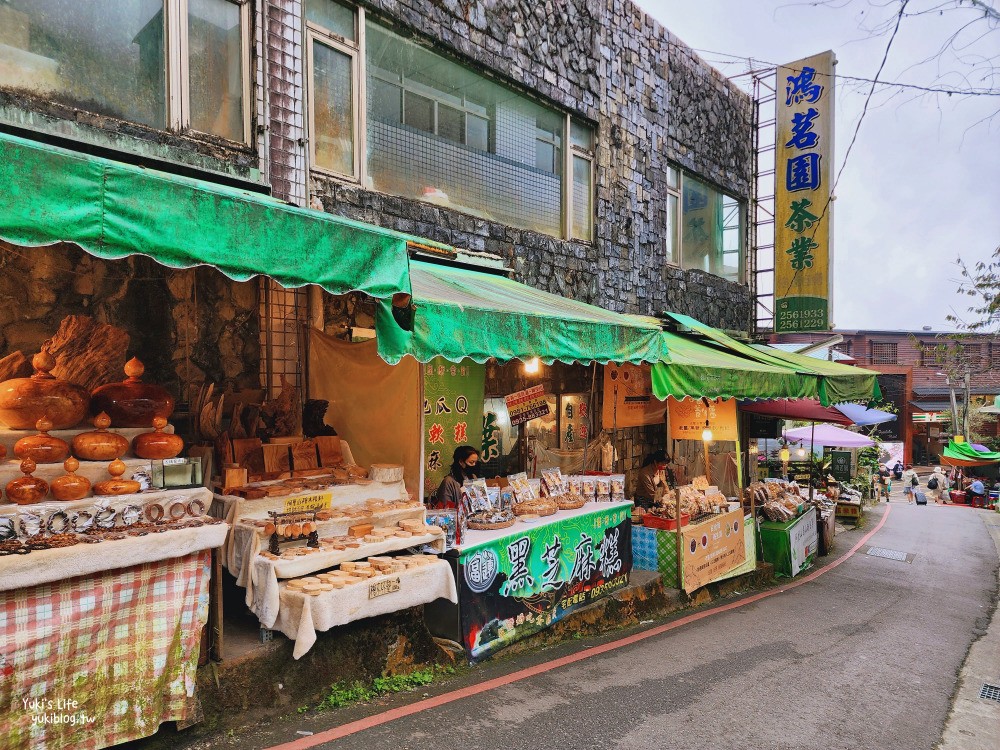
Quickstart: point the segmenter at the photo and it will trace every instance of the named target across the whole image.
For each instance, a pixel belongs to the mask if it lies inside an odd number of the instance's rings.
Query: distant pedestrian
[[[891,476],[890,471],[887,466],[883,465],[879,468],[878,477],[878,483],[880,499],[883,497],[889,503],[889,494],[891,490]]]
[[[902,480],[903,470],[904,472],[903,464],[898,460],[893,467],[892,471],[893,473],[893,478],[897,481]]]
[[[942,472],[941,467],[935,467],[934,471],[931,475],[927,482],[927,486],[928,494],[935,504],[947,503],[947,499],[946,491],[948,486],[948,481],[946,477]]]
[[[902,474],[901,480],[904,496],[911,505],[914,501],[916,488],[919,487],[919,480],[916,473],[913,469],[912,465],[907,465],[905,470]]]

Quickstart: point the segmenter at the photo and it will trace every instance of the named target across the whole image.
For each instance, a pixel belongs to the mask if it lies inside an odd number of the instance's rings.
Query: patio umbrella
[[[875,445],[874,441],[863,435],[829,424],[819,424],[814,427],[802,427],[783,431],[783,436],[790,442],[796,442],[811,441],[813,445],[850,448],[859,448]]]
[[[834,408],[842,413],[851,420],[854,425],[858,425],[865,426],[884,423],[897,419],[897,415],[877,409],[872,409],[860,404],[850,403],[835,404]]]
[[[789,399],[785,400],[751,401],[741,401],[739,405],[742,411],[791,420],[832,423],[844,425],[870,425],[883,423],[896,419],[896,415],[880,410],[870,409],[863,405],[851,403],[841,403],[828,407],[822,406],[818,401],[810,399]]]

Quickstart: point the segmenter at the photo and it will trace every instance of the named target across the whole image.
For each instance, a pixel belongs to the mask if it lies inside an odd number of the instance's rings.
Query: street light
[[[524,363],[524,372],[527,374],[538,374],[540,367],[540,361],[538,357],[534,357]]]

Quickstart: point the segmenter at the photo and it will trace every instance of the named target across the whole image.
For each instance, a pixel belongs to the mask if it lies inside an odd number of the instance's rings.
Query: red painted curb
[[[653,628],[573,654],[555,659],[499,677],[367,717],[309,736],[271,747],[265,750],[305,750],[402,718],[485,692],[645,640],[719,613],[729,611],[796,588],[834,569],[851,557],[884,525],[892,509],[890,504],[877,525],[852,547],[847,553],[830,564],[783,586],[753,595],[730,603],[692,614]]]

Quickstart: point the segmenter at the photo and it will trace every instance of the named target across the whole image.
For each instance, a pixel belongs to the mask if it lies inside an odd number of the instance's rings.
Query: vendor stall
[[[484,659],[513,642],[540,631],[588,603],[626,586],[632,566],[630,502],[588,502],[578,509],[560,511],[544,518],[525,518],[504,529],[468,531],[464,541],[447,555],[459,580],[459,606],[451,607],[436,606],[428,609],[428,624],[434,634],[462,643],[473,661]]]
[[[81,426],[32,436],[30,431],[4,430],[0,438],[21,456],[45,457],[40,451],[55,451],[56,462],[35,464],[31,457],[16,461],[16,477],[8,461],[0,470],[7,503],[0,504],[0,658],[0,670],[4,675],[0,713],[0,747],[104,747],[153,734],[163,721],[191,721],[196,715],[194,687],[203,629],[208,621],[212,550],[223,544],[228,528],[224,522],[205,516],[212,494],[201,486],[166,489],[150,487],[158,460],[150,458],[142,443],[149,430],[98,431],[99,446],[116,445],[112,462],[94,460],[93,431]],[[123,455],[131,444],[147,457]],[[62,459],[71,451],[83,457]]]

